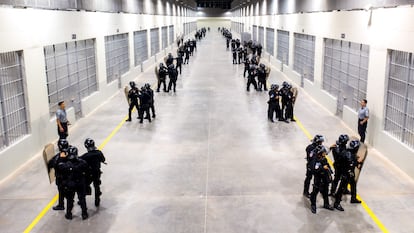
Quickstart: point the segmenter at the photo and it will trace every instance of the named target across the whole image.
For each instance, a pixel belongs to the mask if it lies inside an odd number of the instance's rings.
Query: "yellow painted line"
[[[31,223],[23,232],[24,233],[29,233],[38,223],[45,215],[50,209],[57,200],[58,198],[58,194],[53,197],[53,198],[43,209],[36,217]],[[128,117],[127,115],[117,126],[110,134],[100,145],[97,149],[102,150],[106,145],[119,130],[126,121]]]
[[[357,198],[362,201],[361,205],[371,218],[376,224],[383,233],[387,233],[389,232],[387,228],[386,228],[375,214],[369,207],[363,199],[357,194]],[[295,116],[294,118],[298,126],[311,141],[313,137],[312,136],[309,132],[303,125]],[[333,166],[333,164],[331,160],[327,156],[327,159],[330,165]]]

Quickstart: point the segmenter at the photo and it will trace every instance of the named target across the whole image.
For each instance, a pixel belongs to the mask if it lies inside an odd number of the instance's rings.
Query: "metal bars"
[[[174,25],[170,25],[169,28],[169,44],[173,44],[174,40],[174,33],[175,35],[174,30]]]
[[[162,48],[163,49],[167,48],[168,44],[168,28],[169,27],[165,26],[161,28],[161,37],[162,35],[161,39]]]
[[[388,77],[388,81],[386,102],[385,111],[385,130],[412,148],[414,148],[414,59],[412,53],[393,50],[389,50]]]
[[[21,51],[13,52],[0,53],[0,149],[10,145],[24,135],[28,134],[29,127],[26,102],[25,95],[23,69],[23,56]]]
[[[315,36],[308,35],[304,34],[294,33],[294,62],[293,67],[295,71],[296,71],[307,79],[313,82],[314,80],[314,76],[315,42]]]
[[[257,41],[258,38],[257,33],[257,26],[255,25],[253,25],[252,29],[252,33],[253,41]]]
[[[159,32],[159,28],[152,28],[154,29],[150,29],[151,48],[151,56],[153,56],[160,51]]]
[[[121,76],[129,70],[129,59],[128,32],[123,34],[113,35],[109,36],[105,36],[105,45],[106,63],[107,79],[107,83],[120,79]]]
[[[277,30],[277,38],[278,42],[277,47],[277,59],[283,63],[284,64],[289,65],[289,31]]]
[[[82,115],[81,110],[81,99],[97,91],[96,69],[95,52],[95,39],[90,39],[47,46],[44,47],[48,93],[49,105],[49,112],[53,116],[57,109],[59,101],[65,101],[67,107],[74,107],[77,118]]]
[[[138,31],[134,32],[134,53],[135,59],[134,63],[136,67],[137,66],[141,64],[144,61],[148,59],[148,53],[147,30],[141,30],[143,31]]]
[[[274,36],[274,29],[272,28],[266,28],[266,53],[267,51],[270,55],[274,56],[274,41],[275,43]]]
[[[323,89],[327,91],[336,97],[340,97],[344,90],[347,90],[352,93],[346,99],[344,104],[356,110],[359,108],[359,101],[364,98],[366,98],[369,54],[369,46],[367,45],[344,41],[331,39],[325,39],[324,65],[323,80]]]
[[[263,47],[264,43],[264,27],[259,26],[258,37],[258,43],[262,45]]]

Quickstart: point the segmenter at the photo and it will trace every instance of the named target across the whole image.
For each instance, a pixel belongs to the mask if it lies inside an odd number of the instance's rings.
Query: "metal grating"
[[[175,35],[174,30],[174,25],[170,25],[169,28],[169,44],[173,44],[174,42],[174,33]]]
[[[259,26],[261,27],[257,28],[259,29],[258,34],[258,41],[263,47],[264,43],[264,27]]]
[[[289,31],[277,30],[277,42],[278,40],[277,49],[277,59],[282,62],[282,64],[290,65],[289,64]]]
[[[107,79],[107,83],[120,79],[122,75],[126,73],[129,69],[129,59],[128,32],[123,34],[113,35],[109,36],[105,36],[105,45],[106,63]]]
[[[96,69],[95,48],[95,39],[88,39],[47,46],[44,47],[48,93],[49,105],[49,113],[53,116],[57,110],[59,101],[65,101],[67,107],[74,107],[77,118],[82,116],[81,107],[81,99],[97,91]]]
[[[162,42],[161,40],[162,44],[161,42],[162,46],[162,50],[163,49],[167,48],[168,44],[168,28],[169,27],[165,26],[161,28]]]
[[[307,79],[313,82],[314,80],[314,70],[315,48],[315,36],[308,35],[304,34],[294,33],[294,62],[293,67],[295,71],[296,71]]]
[[[150,29],[151,47],[151,56],[153,56],[160,51],[159,32],[159,28],[152,28],[154,29]]]
[[[143,31],[138,31],[134,32],[134,42],[135,66],[137,66],[141,64],[144,61],[148,59],[148,49],[147,34],[147,30],[141,30]]]
[[[267,51],[270,55],[274,56],[274,29],[272,28],[266,28],[266,53]]]
[[[255,25],[253,25],[252,30],[253,41],[257,41],[258,38],[257,33],[257,26]]]
[[[389,57],[388,70],[389,70],[386,102],[385,121],[385,130],[412,148],[414,148],[414,62],[413,53],[399,51],[393,50],[389,50]]]
[[[0,149],[8,146],[29,132],[29,127],[26,102],[25,95],[23,69],[23,55],[21,51],[13,52],[0,53]]]
[[[349,91],[352,98],[347,97],[344,104],[356,110],[359,108],[359,101],[364,98],[366,98],[368,70],[369,52],[369,46],[367,45],[332,39],[325,39],[324,67],[323,80],[323,89],[327,91],[336,97],[339,97],[345,90]]]

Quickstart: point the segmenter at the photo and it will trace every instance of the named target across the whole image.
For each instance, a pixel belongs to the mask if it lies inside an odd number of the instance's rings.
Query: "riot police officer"
[[[279,105],[280,99],[280,95],[278,90],[279,86],[276,84],[272,84],[271,87],[271,89],[268,94],[269,94],[268,107],[268,117],[269,121],[274,122],[273,119],[274,113],[276,116],[276,118],[280,118],[280,103]]]
[[[232,56],[233,60],[232,58],[232,64],[237,64],[237,49],[236,48],[232,48]]]
[[[176,92],[176,83],[178,74],[176,68],[175,69],[174,64],[170,64],[172,65],[168,66],[168,70],[169,82],[167,92],[169,92],[173,87],[173,91]]]
[[[241,64],[241,60],[242,62],[244,58],[244,52],[242,47],[240,47],[237,49],[238,53],[238,64]]]
[[[334,165],[334,179],[331,185],[330,196],[334,196],[335,195],[338,184],[341,178],[344,174],[345,169],[345,165],[341,161],[342,154],[346,151],[346,146],[349,140],[349,136],[345,134],[341,134],[335,144],[330,147],[330,149],[332,152],[334,160],[333,167]]]
[[[99,207],[100,203],[100,197],[102,193],[100,188],[101,182],[101,173],[102,175],[101,167],[101,163],[105,163],[105,158],[102,152],[95,147],[95,143],[93,139],[89,138],[87,138],[84,143],[85,148],[87,149],[87,153],[84,154],[79,158],[84,160],[88,164],[90,177],[94,187],[95,195],[95,206]]]
[[[257,46],[257,56],[261,57],[262,53],[262,45],[259,43]]]
[[[250,62],[250,60],[246,57],[245,61],[244,62],[244,68],[243,77],[246,77],[246,73],[249,74]]]
[[[164,92],[167,92],[166,85],[166,77],[168,73],[168,71],[166,67],[165,67],[163,63],[160,63],[158,73],[158,81],[157,92],[161,92],[160,91],[161,84],[163,84],[163,88]]]
[[[171,53],[169,53],[165,61],[167,67],[171,64],[173,64],[174,59]]]
[[[131,88],[128,93],[129,105],[128,115],[128,119],[125,121],[131,121],[131,114],[134,107],[137,109],[139,116],[139,108],[138,99],[139,91],[134,81],[132,81],[129,83]]]
[[[323,195],[324,203],[323,208],[330,210],[335,210],[329,203],[328,192],[328,188],[330,181],[331,173],[331,169],[329,164],[326,158],[326,152],[327,154],[326,148],[322,145],[318,145],[313,151],[315,158],[311,163],[312,172],[314,177],[313,191],[310,195],[311,207],[311,212],[316,214],[316,197],[319,192]]]
[[[178,73],[178,69],[179,71],[180,76],[182,72],[182,68],[183,58],[181,54],[178,54],[176,60],[176,68]]]
[[[261,91],[262,91],[262,87],[264,87],[264,91],[267,91],[266,75],[265,65],[262,62],[259,66],[258,70],[257,68],[258,84],[258,90]]]
[[[64,192],[62,184],[62,176],[61,172],[58,167],[58,164],[66,162],[69,145],[68,141],[65,139],[59,139],[58,143],[57,143],[59,151],[48,163],[48,171],[53,168],[55,171],[55,181],[58,191],[58,204],[52,208],[54,209],[52,210],[64,210]]]
[[[144,112],[146,115],[146,119],[148,119],[150,123],[151,122],[151,118],[149,109],[150,107],[151,96],[150,95],[144,86],[143,88],[142,86],[141,91],[139,97],[141,105],[140,118],[140,122],[138,123],[142,124],[143,122],[144,116]]]
[[[325,139],[322,135],[316,134],[310,144],[306,147],[305,151],[306,153],[306,162],[307,160],[306,167],[306,177],[304,181],[304,186],[303,195],[307,197],[310,197],[309,189],[311,180],[313,176],[312,167],[313,161],[316,157],[314,153],[315,148],[318,146],[322,145]]]
[[[334,206],[337,210],[344,211],[343,207],[340,205],[341,199],[343,194],[347,188],[348,184],[350,185],[351,189],[351,203],[355,203],[358,204],[362,202],[356,198],[357,191],[356,189],[355,172],[355,168],[360,165],[357,159],[357,152],[359,148],[360,144],[359,140],[352,140],[349,144],[349,148],[344,151],[340,155],[337,161],[343,164],[343,171],[339,187],[337,192],[335,195],[335,199]]]
[[[68,151],[67,162],[60,162],[58,165],[59,169],[62,173],[62,183],[65,197],[67,201],[67,208],[65,218],[70,220],[72,217],[72,212],[74,200],[75,192],[78,196],[79,202],[78,202],[81,207],[82,211],[82,219],[84,220],[88,218],[87,208],[86,203],[85,197],[86,179],[88,175],[88,164],[83,160],[78,158],[78,151],[76,147],[69,147]]]
[[[152,113],[152,118],[155,118],[156,117],[155,112],[154,101],[155,103],[154,98],[154,93],[149,83],[146,83],[144,86],[146,90],[146,91],[150,96],[151,98],[150,99],[149,106],[150,104],[150,109]]]
[[[247,91],[250,91],[250,86],[252,83],[254,87],[256,91],[257,89],[257,83],[255,78],[257,74],[256,67],[256,65],[252,64],[249,67],[249,71],[247,85]]]

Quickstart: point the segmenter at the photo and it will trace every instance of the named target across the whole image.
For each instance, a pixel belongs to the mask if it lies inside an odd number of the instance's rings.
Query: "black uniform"
[[[168,73],[168,71],[166,67],[164,66],[159,68],[159,77],[157,91],[158,93],[160,90],[161,84],[163,84],[163,88],[164,92],[167,92],[166,85],[166,77]]]
[[[48,171],[53,168],[55,171],[55,183],[57,187],[58,191],[58,203],[56,207],[53,208],[56,210],[63,210],[64,208],[64,190],[62,184],[62,173],[59,169],[58,165],[61,163],[65,163],[67,161],[66,157],[62,157],[60,153],[65,153],[66,155],[66,152],[58,152],[48,163]]]
[[[173,65],[172,65],[169,67],[168,68],[169,82],[167,91],[169,92],[173,86],[173,91],[176,92],[176,83],[178,74],[176,68],[175,69]]]
[[[174,59],[172,55],[168,55],[167,59],[166,60],[166,65],[167,67],[172,64],[173,64],[173,61]]]
[[[154,103],[155,103],[154,98],[154,94],[153,90],[149,87],[146,87],[146,90],[150,97],[150,102],[149,102],[151,113],[152,111],[152,117],[155,118],[156,116],[155,112],[155,108]]]
[[[264,91],[265,91],[269,90],[267,89],[266,76],[266,71],[264,66],[262,66],[257,69],[258,83],[258,90],[261,91],[262,89],[262,85],[264,89]]]
[[[233,59],[232,63],[235,64],[237,64],[237,51],[234,47],[232,50],[232,55]]]
[[[290,119],[293,121],[294,121],[293,116],[293,102],[294,100],[293,93],[290,89],[289,86],[285,86],[281,89],[282,103],[282,109],[281,111],[284,118],[284,120]]]
[[[88,217],[85,197],[86,185],[86,178],[88,175],[88,164],[83,160],[77,158],[75,159],[71,159],[66,162],[61,162],[57,165],[62,174],[62,185],[64,190],[64,194],[67,201],[67,208],[65,217],[68,219],[72,219],[72,212],[74,200],[75,193],[77,193],[79,201],[79,205],[81,206],[82,212],[82,218],[84,219]]]
[[[185,57],[184,64],[188,64],[189,63],[190,51],[188,47],[185,51]]]
[[[250,63],[249,59],[246,58],[244,62],[244,68],[243,77],[246,77],[246,73],[249,74]]]
[[[336,191],[337,187],[340,180],[344,175],[344,173],[346,170],[346,163],[343,163],[343,154],[346,150],[346,144],[342,144],[344,145],[336,145],[330,148],[332,152],[334,160],[334,165],[333,163],[334,169],[334,178],[332,183],[331,186],[330,194],[333,195],[337,192]]]
[[[319,191],[322,195],[324,200],[324,205],[323,207],[330,210],[333,210],[329,203],[328,193],[328,189],[331,177],[331,173],[330,169],[325,169],[324,166],[328,166],[329,168],[329,165],[326,158],[325,157],[321,158],[317,157],[311,161],[311,165],[312,171],[314,178],[313,190],[310,196],[311,205],[312,211],[315,210],[314,214],[315,212],[316,214],[316,198]]]
[[[128,93],[128,97],[130,101],[128,113],[128,117],[127,121],[131,121],[131,114],[134,107],[136,107],[139,116],[139,109],[138,99],[139,91],[135,86],[131,88]]]
[[[262,51],[262,45],[260,44],[258,44],[257,49],[257,54],[260,58],[261,57]]]
[[[304,181],[304,188],[303,195],[308,196],[310,195],[309,192],[310,183],[313,176],[313,171],[312,166],[314,162],[316,156],[313,152],[314,150],[318,145],[317,143],[313,142],[307,146],[305,150],[306,152],[306,162],[307,160],[306,167],[306,177]]]
[[[176,59],[176,68],[178,73],[178,69],[179,70],[179,74],[181,75],[182,69],[183,58],[182,58],[181,54],[179,54]]]
[[[244,56],[244,52],[242,48],[238,48],[238,64],[241,64],[242,60],[243,62]]]
[[[257,83],[255,78],[257,74],[256,72],[256,68],[255,65],[250,65],[249,70],[247,85],[247,91],[250,91],[250,86],[252,83],[256,91],[257,89]]]
[[[90,180],[93,184],[95,193],[95,205],[99,207],[101,192],[100,188],[101,182],[101,175],[102,173],[100,167],[101,169],[101,163],[105,163],[105,158],[103,154],[100,150],[95,149],[91,150],[81,156],[80,159],[83,159],[88,164],[89,168]]]
[[[145,118],[148,119],[150,123],[151,122],[151,118],[149,109],[150,107],[150,105],[151,97],[148,91],[144,89],[141,89],[141,93],[140,93],[139,97],[141,104],[141,108],[140,123],[143,123],[144,113],[145,113],[147,117]]]
[[[268,118],[272,123],[273,121],[273,117],[275,114],[276,118],[280,118],[280,105],[279,103],[280,95],[277,89],[273,89],[269,91],[268,110]]]
[[[343,151],[340,155],[338,159],[338,163],[344,168],[340,182],[337,193],[335,195],[335,206],[336,206],[340,203],[342,196],[347,189],[348,184],[350,185],[351,191],[351,203],[360,203],[360,202],[356,197],[357,192],[356,188],[355,173],[355,168],[358,164],[356,152],[349,149]]]

